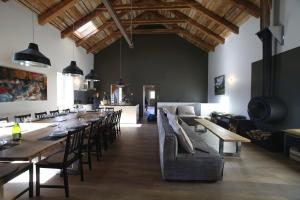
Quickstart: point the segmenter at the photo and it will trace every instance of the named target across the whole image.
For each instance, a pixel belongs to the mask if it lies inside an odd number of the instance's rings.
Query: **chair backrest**
[[[70,113],[70,109],[65,109],[64,108],[63,113],[68,114]]]
[[[35,113],[35,118],[39,119],[43,119],[47,116],[47,112],[41,112],[39,113]]]
[[[9,121],[8,117],[0,117],[0,122],[9,122]]]
[[[114,107],[106,107],[105,110],[107,112],[113,112],[114,111]]]
[[[66,141],[64,159],[64,164],[68,165],[68,162],[72,162],[77,159],[78,159],[79,156],[81,156],[81,149],[83,142],[86,126],[84,126],[82,127],[68,132],[68,133]]]
[[[31,114],[26,114],[24,115],[20,115],[13,117],[15,118],[15,122],[21,123],[25,121],[26,118],[30,118],[31,116]]]
[[[52,110],[54,111],[50,111],[50,113],[52,116],[56,116],[59,115],[59,110]]]

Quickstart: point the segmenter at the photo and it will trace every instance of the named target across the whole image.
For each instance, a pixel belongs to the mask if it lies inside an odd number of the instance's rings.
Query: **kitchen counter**
[[[122,109],[122,113],[120,123],[123,124],[137,124],[139,119],[139,104],[135,105],[108,105],[104,106],[100,105],[99,108],[113,107],[115,112]]]

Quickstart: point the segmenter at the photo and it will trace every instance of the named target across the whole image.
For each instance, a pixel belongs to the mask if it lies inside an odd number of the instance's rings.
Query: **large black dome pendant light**
[[[92,69],[89,74],[86,75],[85,78],[86,81],[91,81],[96,82],[100,81],[100,79],[98,75],[96,74],[95,70]]]
[[[83,72],[77,65],[75,60],[74,62],[74,50],[75,46],[74,29],[74,24],[73,26],[73,40],[74,44],[72,48],[72,53],[73,59],[70,64],[70,65],[65,68],[64,68],[62,73],[63,75],[76,76],[83,76]]]
[[[120,87],[125,87],[126,85],[123,79],[122,78],[122,38],[120,38],[120,78],[117,85]],[[131,3],[130,19],[131,20],[130,24],[131,36],[131,41],[133,42],[133,35],[132,37],[133,33],[132,35],[133,31],[133,25],[132,21],[133,19],[132,0],[131,0],[130,4]],[[128,47],[132,48],[134,47],[133,43],[132,44],[132,45]]]
[[[28,48],[22,51],[15,53],[13,57],[13,63],[18,64],[24,66],[31,66],[43,68],[49,68],[51,65],[49,58],[48,58],[40,52],[37,44],[35,43],[34,42],[35,38],[34,31],[34,15],[32,12],[32,17],[33,37],[33,42],[29,44]]]

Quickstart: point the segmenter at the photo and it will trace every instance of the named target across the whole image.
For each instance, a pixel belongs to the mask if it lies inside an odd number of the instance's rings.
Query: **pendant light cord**
[[[75,50],[74,52],[75,46],[75,41],[74,30],[75,32],[74,27],[74,22],[73,25],[73,36],[72,34],[73,39],[72,52],[73,62],[75,59]]]
[[[120,38],[120,80],[122,77],[122,38]]]
[[[133,6],[133,0],[131,0],[131,10],[130,14],[131,22],[131,41],[133,45],[133,39],[132,41],[133,37],[133,11],[132,13],[133,9],[132,10]]]
[[[32,42],[35,43],[35,32],[34,19],[34,15],[32,11],[32,34],[33,32]]]

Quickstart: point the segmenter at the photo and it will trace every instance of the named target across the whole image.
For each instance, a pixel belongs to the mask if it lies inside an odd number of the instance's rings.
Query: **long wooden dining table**
[[[68,128],[72,128],[81,125],[87,125],[91,121],[97,120],[98,119],[103,118],[108,114],[105,112],[88,112],[86,113],[71,113],[63,116],[59,116],[52,118],[45,119],[29,123],[20,123],[22,136],[22,139],[11,147],[3,149],[0,149],[0,162],[25,161],[31,162],[33,159],[41,156],[48,151],[52,149],[57,145],[62,142],[67,138],[65,137],[51,139],[50,134],[59,129],[63,129],[68,130]],[[0,138],[9,136],[12,132],[12,127],[4,127],[0,127]],[[3,189],[3,185],[0,184],[0,199],[2,199],[4,194]],[[43,139],[48,137],[50,139]]]
[[[52,138],[46,139],[50,134],[59,129],[64,129],[68,130],[70,128],[85,124],[90,121],[98,119],[107,115],[103,112],[86,112],[88,113],[81,114],[79,118],[77,113],[71,113],[67,115],[63,116],[59,116],[34,122],[28,123],[22,123],[20,124],[22,132],[22,139],[15,145],[6,149],[0,149],[0,161],[30,161],[35,158],[40,156],[56,145],[64,141],[66,137],[51,139]],[[0,128],[0,138],[3,133],[5,128]],[[11,127],[10,129],[10,135],[11,133]]]

